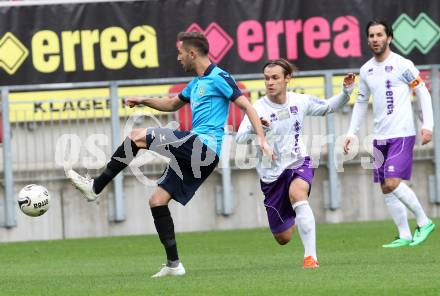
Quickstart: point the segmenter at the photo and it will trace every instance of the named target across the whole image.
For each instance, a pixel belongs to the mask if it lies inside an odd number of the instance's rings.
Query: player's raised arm
[[[124,99],[124,103],[131,108],[137,105],[144,105],[160,111],[171,112],[176,111],[186,104],[187,102],[179,98],[179,96],[167,97],[141,97],[128,97]]]
[[[234,99],[234,103],[238,105],[242,111],[246,114],[247,118],[254,130],[257,138],[258,144],[262,152],[267,155],[272,159],[274,159],[274,155],[273,150],[270,146],[266,141],[260,119],[256,111],[249,101],[245,96],[242,95],[235,100]],[[247,128],[249,129],[249,125]]]
[[[355,74],[349,72],[344,78],[342,92],[326,100],[322,100],[314,97],[310,97],[308,106],[307,115],[319,116],[323,116],[336,111],[348,102],[351,94],[354,88]]]
[[[330,107],[330,113],[338,110],[348,102],[353,91],[354,87],[355,79],[356,75],[353,73],[348,73],[344,78],[343,82],[343,86],[342,93],[339,94],[332,97],[327,100]]]

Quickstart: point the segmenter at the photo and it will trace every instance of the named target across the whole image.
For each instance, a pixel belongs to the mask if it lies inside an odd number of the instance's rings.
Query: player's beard
[[[378,49],[374,49],[374,47],[372,46],[370,46],[370,50],[372,51],[375,56],[379,56],[383,54],[386,50],[388,46],[387,41],[385,41],[381,44],[380,45]]]
[[[194,68],[191,63],[186,64],[186,63],[181,66],[183,66],[183,70],[188,73],[191,72],[193,72]]]
[[[180,61],[183,70],[188,73],[191,72],[193,72],[194,68],[193,64],[192,63],[189,59],[182,59],[181,62]]]

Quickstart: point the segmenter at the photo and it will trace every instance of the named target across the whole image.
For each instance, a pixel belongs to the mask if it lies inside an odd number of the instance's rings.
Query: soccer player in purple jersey
[[[371,94],[372,97],[375,141],[373,141],[374,151],[374,182],[381,184],[382,191],[385,196],[385,203],[399,231],[399,237],[390,243],[383,245],[384,248],[396,248],[408,246],[416,246],[425,241],[435,228],[435,224],[428,218],[417,197],[411,188],[406,185],[402,180],[409,180],[411,176],[413,152],[416,131],[414,125],[413,114],[410,97],[413,91],[421,105],[423,117],[423,124],[420,132],[422,145],[429,143],[432,139],[433,117],[431,97],[417,70],[411,61],[391,51],[390,46],[393,36],[392,28],[385,21],[373,20],[368,23],[366,30],[368,45],[373,54],[372,58],[361,67],[360,72],[359,93],[354,107],[350,126],[344,146],[344,152],[348,153],[354,137],[365,117],[368,109],[368,101]],[[413,236],[410,230],[407,217],[407,208],[416,216],[417,228]]]
[[[265,197],[264,201],[271,230],[276,241],[281,245],[287,244],[290,240],[296,223],[304,248],[304,268],[319,268],[316,252],[315,221],[313,213],[308,201],[314,174],[309,155],[306,150],[302,137],[303,120],[306,115],[322,116],[337,110],[347,102],[353,89],[354,75],[350,74],[345,77],[343,92],[327,100],[323,100],[309,95],[296,93],[287,91],[287,86],[291,78],[294,67],[286,59],[276,59],[268,62],[263,69],[265,79],[266,95],[255,102],[254,106],[266,131],[267,140],[272,145],[277,158],[268,165],[261,158],[257,165],[261,188]],[[247,142],[255,132],[247,116],[242,122],[236,136],[236,142],[241,143]]]

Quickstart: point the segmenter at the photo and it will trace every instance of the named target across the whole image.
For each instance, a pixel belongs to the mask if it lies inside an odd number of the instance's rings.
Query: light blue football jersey
[[[238,98],[242,94],[235,81],[229,73],[223,70],[214,64],[211,64],[206,70],[203,76],[194,78],[182,91],[179,95],[179,99],[190,103],[192,114],[192,132],[198,135],[206,145],[220,155],[222,143],[222,139],[224,134],[224,127],[228,114],[230,102]]]

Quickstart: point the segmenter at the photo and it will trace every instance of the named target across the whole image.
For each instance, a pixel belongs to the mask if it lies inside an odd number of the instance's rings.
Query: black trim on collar
[[[212,63],[211,63],[207,68],[204,73],[203,76],[208,76],[216,66],[216,64]]]

